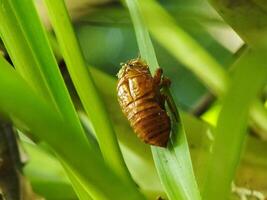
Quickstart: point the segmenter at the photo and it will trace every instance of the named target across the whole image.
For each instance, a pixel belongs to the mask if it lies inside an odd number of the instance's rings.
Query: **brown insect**
[[[158,68],[153,78],[149,71],[148,65],[139,58],[130,60],[125,64],[122,67],[118,74],[119,81],[117,86],[118,98],[121,107],[123,112],[126,116],[137,135],[141,140],[148,144],[162,147],[166,147],[168,142],[171,127],[170,123],[170,119],[166,112],[165,107],[165,97],[160,90],[163,86],[171,82],[167,79],[163,79],[162,74],[163,72],[161,68]]]

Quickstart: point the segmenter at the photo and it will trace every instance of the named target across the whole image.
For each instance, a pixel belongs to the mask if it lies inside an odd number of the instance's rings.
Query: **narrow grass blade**
[[[170,144],[168,145],[168,149],[159,149],[153,148],[152,151],[155,162],[161,181],[163,184],[166,192],[169,198],[174,200],[178,199],[185,200],[189,200],[201,199],[200,195],[193,172],[192,164],[190,159],[190,155],[186,138],[183,127],[180,123],[177,127],[172,127],[176,132],[173,131],[172,133],[175,133],[170,140]]]
[[[129,129],[127,121],[124,120],[123,116],[120,116],[121,113],[117,111],[119,107],[116,103],[116,96],[113,91],[115,90],[116,84],[116,80],[111,76],[91,67],[90,71],[95,79],[100,81],[97,86],[107,103],[111,117],[114,118],[114,126],[123,126],[116,129],[118,129],[117,133],[123,133],[118,135],[121,142],[135,152],[138,156],[138,160],[133,158],[122,149],[127,165],[140,188],[143,190],[149,187],[151,191],[155,191],[158,187],[154,184],[158,184],[160,181],[156,179],[150,178],[155,175],[150,166],[149,149],[145,148],[148,145],[143,145],[139,140],[135,141],[136,137],[133,132]],[[210,154],[209,150],[212,143],[214,128],[205,123],[199,119],[185,113],[181,113],[181,116],[186,133],[189,146],[195,174],[198,183],[201,188],[206,170],[207,161]],[[244,183],[250,177],[256,176],[261,178],[251,184],[251,187],[256,189],[260,185],[266,185],[264,179],[265,181],[267,175],[266,166],[267,161],[264,155],[266,154],[267,150],[266,142],[252,136],[249,136],[246,147],[246,151],[243,157],[241,165],[239,168],[239,172],[236,180],[240,183]],[[213,123],[215,119],[220,107],[217,105],[210,116]],[[159,196],[160,192],[157,192],[152,199]],[[106,85],[108,85],[108,90],[106,86]],[[121,138],[125,136],[125,139]],[[136,151],[134,147],[137,147]],[[136,175],[140,177],[139,179]]]
[[[172,135],[167,149],[164,149],[156,147],[152,147],[152,151],[155,162],[159,176],[167,194],[170,199],[175,200],[181,199],[186,200],[199,200],[201,199],[200,195],[194,175],[191,160],[188,146],[185,133],[181,121],[177,122],[176,120],[173,120],[172,127]],[[139,48],[142,56],[150,66],[150,70],[153,71],[158,67],[157,61],[152,43],[149,36],[147,29],[144,23],[142,14],[138,5],[142,1],[130,0],[126,0],[126,3],[129,9],[136,33]]]
[[[86,138],[65,85],[59,70],[47,37],[44,29],[41,24],[34,6],[33,1],[29,0],[23,0],[19,1],[13,0],[2,2],[1,10],[0,12],[2,16],[1,24],[4,25],[0,28],[2,39],[3,39],[14,64],[16,68],[27,82],[34,88],[37,93],[44,97],[58,108],[68,123],[73,127],[75,131],[69,134],[77,134],[86,141]],[[87,196],[87,191],[83,193]],[[73,183],[75,187],[77,184]]]
[[[26,70],[30,72],[38,72],[33,74],[33,77],[25,75],[24,77],[27,81],[32,80],[33,85],[45,85],[49,91],[41,95],[46,96],[50,96],[54,104],[68,122],[79,132],[80,136],[86,138],[82,128],[64,82],[59,70],[56,60],[53,54],[52,49],[49,44],[49,41],[44,29],[39,19],[32,0],[7,0],[4,5],[10,8],[9,12],[5,14],[4,19],[10,18],[15,20],[10,22],[7,20],[7,26],[2,30],[2,34],[7,41],[5,44],[9,49],[9,53],[14,56],[11,60],[18,61],[17,65],[22,71]],[[15,29],[19,32],[12,33],[12,38],[17,37],[21,40],[10,40],[10,36],[8,30],[11,29]],[[13,49],[19,48],[15,55],[13,55]],[[21,66],[20,62],[25,63],[25,66]],[[25,55],[24,51],[29,52],[29,54]],[[23,46],[25,42],[28,46]],[[35,77],[36,74],[40,76]],[[5,19],[0,21],[6,21]],[[34,63],[31,63],[33,59]]]
[[[237,69],[230,87],[229,90],[224,99],[222,109],[219,115],[216,131],[215,140],[212,150],[212,154],[207,171],[207,175],[204,186],[203,193],[203,198],[209,200],[224,200],[229,198],[230,187],[234,177],[236,169],[239,163],[243,147],[246,137],[246,131],[249,109],[252,103],[257,96],[262,86],[266,83],[267,75],[267,69],[264,61],[266,57],[265,51],[249,51],[240,58],[236,64]]]
[[[227,88],[228,77],[227,76],[223,69],[215,59],[207,52],[189,35],[175,23],[174,19],[170,17],[168,13],[153,0],[149,0],[140,2],[140,8],[143,14],[149,30],[154,38],[163,46],[176,58],[181,62],[195,74],[198,76],[201,81],[217,95],[219,95],[225,92]]]
[[[137,200],[144,199],[143,195],[130,183],[125,181],[106,165],[102,158],[99,157],[98,150],[93,147],[89,148],[89,144],[77,134],[72,134],[76,131],[62,118],[60,114],[35,93],[26,83],[4,59],[0,57],[0,112],[9,117],[15,124],[18,128],[29,131],[38,139],[45,141],[56,153],[60,158],[64,160],[77,176],[86,186],[86,187],[96,199],[103,199],[107,200],[111,197],[117,200],[123,200],[127,199],[132,200]]]
[[[1,17],[0,24],[0,35],[3,42],[9,54],[16,69],[35,90],[38,93],[51,100],[51,95],[49,98],[49,91],[46,84],[44,79],[41,75],[40,70],[37,66],[38,66],[38,62],[33,55],[32,49],[30,47],[28,43],[25,39],[24,34],[15,15],[14,11],[10,5],[9,1],[5,0],[0,0],[0,19]]]
[[[140,8],[143,14],[148,28],[152,35],[157,41],[160,44],[168,50],[178,61],[182,63],[200,79],[213,93],[219,97],[223,97],[228,87],[229,82],[229,78],[223,68],[217,61],[188,34],[184,30],[178,26],[173,18],[154,0],[147,0],[145,1],[140,1]],[[253,125],[259,130],[261,130],[260,134],[265,138],[267,134],[267,112],[262,105],[258,99],[255,104],[251,107],[250,116]]]
[[[58,40],[64,58],[66,62],[69,73],[84,107],[91,120],[96,133],[101,151],[106,162],[122,177],[126,180],[132,182],[133,187],[135,187],[122,157],[114,131],[111,123],[106,112],[105,107],[95,87],[95,85],[87,68],[78,43],[73,30],[65,5],[63,0],[56,1],[52,0],[45,0],[48,9],[50,18]]]
[[[89,190],[86,186],[86,184],[84,184],[73,170],[62,160],[61,159],[61,164],[64,168],[68,176],[72,183],[74,189],[76,193],[80,200],[91,200],[93,199],[90,194],[90,188]]]

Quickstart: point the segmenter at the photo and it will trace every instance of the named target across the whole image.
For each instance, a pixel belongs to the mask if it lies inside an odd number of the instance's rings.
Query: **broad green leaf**
[[[156,147],[151,147],[153,156],[157,169],[159,175],[162,183],[169,198],[174,200],[179,199],[190,199],[194,200],[201,199],[200,195],[194,175],[191,160],[188,146],[184,129],[181,121],[172,120],[172,135],[169,142],[167,149]],[[142,14],[144,14],[140,12],[139,4],[142,1],[130,0],[126,0],[126,4],[129,10],[133,23],[135,30],[140,53],[143,59],[149,64],[150,70],[154,72],[159,65],[158,65],[156,57],[152,43],[150,39],[149,34],[145,25]]]
[[[231,183],[233,181],[237,167],[238,166],[246,137],[246,130],[248,118],[249,108],[257,96],[267,79],[267,69],[264,62],[267,54],[263,51],[247,51],[236,63],[237,68],[230,87],[224,99],[222,109],[219,115],[217,126],[215,132],[215,140],[212,149],[212,154],[208,165],[206,178],[203,190],[203,198],[208,200],[219,199],[224,200],[229,198]]]

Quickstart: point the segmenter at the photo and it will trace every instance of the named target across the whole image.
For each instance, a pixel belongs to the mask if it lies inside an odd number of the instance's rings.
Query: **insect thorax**
[[[123,78],[124,76],[128,74],[135,75],[150,74],[148,67],[148,66],[145,62],[138,58],[137,59],[133,59],[126,62],[128,63],[123,64],[121,69],[119,71],[117,75],[119,79]]]

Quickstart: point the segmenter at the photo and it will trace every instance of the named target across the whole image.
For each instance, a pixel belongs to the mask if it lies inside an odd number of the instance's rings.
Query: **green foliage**
[[[25,167],[24,170],[25,175],[29,178],[34,189],[37,193],[43,196],[47,199],[73,199],[77,198],[73,189],[72,189],[70,181],[68,180],[64,171],[59,162],[51,155],[50,155],[42,149],[35,145],[25,141],[23,143],[23,147],[29,156],[31,158]]]
[[[173,106],[169,108],[176,113],[169,112],[170,117],[172,115],[172,133],[167,150],[156,147],[152,147],[152,151],[155,163],[162,183],[169,198],[172,199],[201,199],[194,176],[187,142],[184,129],[182,123],[178,118],[178,112],[175,107],[175,103],[172,101]],[[139,46],[141,57],[146,60],[146,61],[150,67],[150,69],[153,73],[159,65],[158,65],[156,57],[152,43],[150,39],[149,34],[144,23],[143,18],[138,7],[139,5],[138,1],[126,0],[126,3],[129,9],[133,22],[136,32],[137,41]],[[170,93],[168,93],[168,98],[172,98]]]
[[[123,160],[121,154],[113,129],[112,125],[108,117],[103,103],[99,96],[86,65],[70,22],[70,20],[65,6],[64,1],[54,1],[46,0],[46,4],[48,8],[49,13],[61,50],[62,54],[67,66],[69,72],[78,94],[85,109],[88,115],[90,116],[94,130],[97,136],[100,148],[105,159],[108,165],[115,170],[118,175],[119,175],[127,181],[132,182],[130,176]]]
[[[89,146],[87,142],[77,134],[74,134],[73,128],[63,120],[59,113],[52,109],[43,99],[36,95],[21,77],[5,62],[1,56],[0,63],[1,77],[0,88],[2,92],[0,98],[1,108],[1,112],[6,113],[20,129],[30,131],[37,139],[46,141],[60,158],[69,165],[75,174],[77,174],[81,181],[85,186],[91,192],[99,198],[108,199],[108,196],[113,196],[119,199],[123,199],[127,198],[132,199],[140,199],[140,195],[134,190],[136,189],[123,181],[109,168],[105,165],[97,150]],[[18,94],[20,98],[20,102],[18,104],[16,98]],[[57,141],[65,141],[61,143]]]
[[[0,48],[10,56],[14,69],[0,54],[0,112],[2,117],[13,122],[14,126],[22,132],[22,143],[30,158],[24,168],[24,174],[30,180],[35,192],[49,200],[84,199],[106,200],[111,199],[125,200],[156,199],[160,196],[172,200],[188,200],[239,199],[245,197],[235,189],[231,190],[232,183],[247,190],[253,189],[257,195],[267,194],[267,164],[266,159],[267,111],[259,97],[266,98],[266,92],[261,90],[267,82],[267,69],[264,62],[266,55],[266,3],[260,0],[235,2],[210,0],[211,5],[215,7],[228,24],[224,22],[207,2],[196,0],[157,1],[153,0],[126,0],[120,4],[109,4],[92,9],[89,14],[72,26],[69,15],[73,13],[71,4],[68,12],[63,1],[44,0],[56,39],[51,31],[47,33],[40,20],[34,4],[35,0],[0,0],[0,34],[2,42]],[[117,100],[115,75],[119,68],[119,63],[137,56],[139,51],[153,73],[159,65],[164,69],[164,75],[170,77],[172,82],[170,90],[163,88],[172,103],[166,109],[172,119],[172,134],[166,149],[146,145],[139,141],[120,110]],[[232,33],[227,35],[221,34],[225,29],[232,31],[229,25],[235,30],[245,42],[246,49],[236,52],[225,44],[229,41],[235,44],[236,40]],[[189,112],[198,108],[206,113],[201,116],[193,116]],[[62,63],[63,58],[67,69],[62,65],[58,66],[56,58]],[[91,0],[77,2],[79,6]],[[24,134],[31,138],[25,140]],[[253,132],[247,126],[252,127]],[[91,66],[96,65],[99,69]]]
[[[105,199],[108,195],[103,190],[99,189],[95,189],[95,184],[88,182],[88,178],[84,178],[89,175],[87,166],[82,169],[82,165],[80,165],[81,160],[77,160],[79,159],[89,161],[86,157],[88,156],[92,158],[92,159],[101,169],[101,165],[105,168],[107,167],[103,164],[105,163],[99,164],[102,162],[102,157],[100,157],[99,153],[96,146],[95,147],[91,141],[86,140],[85,136],[78,121],[75,113],[71,104],[67,93],[61,77],[58,72],[59,72],[55,60],[52,55],[44,32],[38,18],[32,1],[19,2],[24,4],[27,9],[23,10],[16,1],[4,1],[6,2],[1,2],[3,11],[7,16],[3,18],[9,18],[9,15],[15,19],[13,23],[7,23],[7,28],[2,30],[1,35],[5,35],[7,39],[11,38],[9,32],[5,31],[15,24],[22,24],[25,26],[21,26],[26,30],[16,32],[19,36],[23,35],[24,36],[21,40],[23,45],[24,40],[28,42],[28,47],[30,50],[34,49],[32,57],[37,59],[37,64],[41,63],[40,65],[44,71],[44,73],[38,72],[48,80],[49,87],[53,92],[53,97],[60,110],[59,116],[55,119],[54,123],[60,123],[55,126],[50,122],[51,129],[57,129],[61,123],[61,127],[66,127],[69,131],[64,131],[64,129],[60,131],[59,130],[47,131],[48,132],[55,132],[60,135],[58,139],[54,134],[44,138],[39,136],[33,135],[37,138],[45,141],[52,147],[62,160],[63,165],[67,164],[66,169],[74,183],[74,187],[76,185],[85,184],[85,188],[91,192],[93,196],[97,196],[98,198]],[[36,123],[33,125],[34,121],[31,120],[31,118],[26,118],[20,119],[15,113],[12,119],[14,121],[19,121],[21,126],[23,125],[27,127],[29,126],[31,131],[30,132],[38,133],[39,131],[35,130],[35,128],[39,129],[43,127],[44,125]],[[76,142],[80,143],[80,149],[75,147],[75,150],[83,152],[86,156],[82,159],[82,155],[76,154],[79,155],[79,158],[76,156],[76,162],[73,156],[73,162],[65,158],[73,154],[70,152],[74,152],[71,145],[75,145],[75,141]],[[45,109],[45,107],[39,104],[31,114],[34,116],[38,113],[36,109]],[[137,192],[133,192],[132,198],[142,198],[141,194]],[[27,63],[27,60],[31,60],[31,57],[26,57],[19,58],[23,63],[23,61]],[[57,113],[57,109],[47,111],[48,113],[46,117],[50,116],[48,111],[52,114],[51,119],[53,119],[53,112]],[[13,46],[17,45],[11,40],[7,40],[8,46]],[[96,114],[94,120],[102,119],[100,114],[98,115]],[[64,146],[59,143],[56,146],[55,141],[64,141]],[[34,71],[35,64],[30,63],[29,65],[33,69],[28,69]],[[29,29],[28,25],[34,24],[35,29]],[[5,105],[7,107],[3,110],[9,114],[13,111],[7,111],[6,109],[11,108]],[[8,67],[3,61],[3,70]],[[14,8],[9,12],[5,12],[7,8]],[[44,46],[38,49],[37,48],[37,43]],[[3,95],[7,95],[2,100],[8,99],[7,93],[3,93]],[[67,152],[62,151],[61,147],[65,147]],[[15,13],[21,17],[19,18],[15,18]],[[38,80],[35,80],[34,84],[39,84]],[[114,160],[114,156],[110,156],[111,160]],[[65,117],[61,120],[60,114]],[[19,53],[13,56],[19,57]],[[19,82],[22,80],[17,80],[15,77],[13,78]],[[117,161],[123,163],[122,159]],[[68,126],[65,126],[64,123],[68,123]],[[50,59],[52,63],[47,63]],[[123,197],[120,193],[120,198],[124,198]],[[2,81],[11,81],[7,79]],[[46,57],[42,56],[37,55],[46,55]],[[20,45],[20,41],[18,41],[18,45]],[[23,47],[19,50],[23,51]],[[26,81],[29,77],[25,77]],[[17,94],[13,90],[14,95]],[[29,103],[26,99],[25,103]],[[116,153],[116,149],[112,148]],[[91,173],[95,173],[94,169]],[[117,178],[114,173],[115,180]],[[32,76],[29,76],[30,81]],[[25,86],[22,83],[21,87]],[[93,110],[94,113],[99,113],[97,112]],[[37,41],[39,37],[41,40]],[[25,34],[21,34],[22,31]],[[92,83],[90,87],[93,87]],[[29,114],[28,112],[23,114]],[[107,149],[110,146],[106,146]],[[80,179],[86,179],[84,180],[78,180]],[[132,187],[133,190],[136,187]],[[85,194],[86,197],[89,194]],[[108,139],[113,139],[111,138],[105,138]],[[34,31],[39,31],[37,33]],[[50,71],[46,69],[51,69]],[[2,105],[4,106],[4,101]],[[74,140],[72,144],[72,139]],[[130,182],[129,184],[134,184]],[[1,74],[4,75],[4,72]],[[4,83],[1,85],[4,86]],[[22,110],[16,111],[18,112]],[[108,133],[107,131],[104,133]],[[61,131],[61,135],[59,134]],[[92,157],[89,155],[93,155]],[[100,163],[96,163],[99,161]],[[49,51],[45,52],[42,51]],[[26,90],[30,89],[23,89]],[[100,174],[104,175],[103,173]],[[105,190],[108,191],[109,189]]]
[[[219,115],[218,122],[215,132],[215,140],[212,149],[212,154],[207,171],[207,175],[203,191],[203,198],[208,200],[217,199],[225,200],[230,192],[231,184],[234,177],[237,167],[239,163],[245,139],[246,128],[248,119],[249,107],[258,95],[258,93],[266,81],[267,73],[267,69],[265,65],[262,61],[266,54],[264,51],[249,51],[239,59],[236,64],[236,71],[232,81],[232,84],[223,102],[222,110]],[[251,68],[251,63],[255,64],[254,68]],[[225,147],[227,143],[227,149]]]

